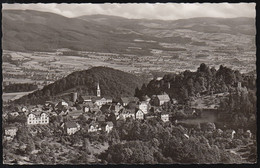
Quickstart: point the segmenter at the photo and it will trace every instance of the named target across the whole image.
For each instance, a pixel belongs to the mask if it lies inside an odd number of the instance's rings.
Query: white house
[[[68,106],[68,103],[63,100],[62,100],[57,104],[59,105],[60,104],[62,106]]]
[[[117,119],[122,118],[125,120],[127,118],[131,118],[135,119],[135,109],[128,109],[124,108],[119,111],[119,115],[118,115]]]
[[[120,103],[124,106],[126,106],[131,102],[137,102],[140,100],[138,98],[134,97],[123,97],[120,99]]]
[[[164,123],[165,122],[169,121],[169,114],[167,113],[161,113],[161,119]]]
[[[81,103],[85,103],[92,102],[92,98],[94,97],[88,96],[79,96],[78,101]]]
[[[96,132],[101,130],[101,128],[99,124],[95,122],[94,122],[90,124],[89,127],[88,132]]]
[[[18,131],[18,128],[16,127],[7,127],[3,130],[5,130],[5,135],[8,136],[14,137],[15,136],[17,131]]]
[[[105,104],[110,103],[112,103],[112,99],[107,98],[109,99],[107,99],[103,97],[104,98],[98,98],[95,100],[95,104],[99,106],[100,107]]]
[[[111,132],[113,128],[113,124],[110,120],[109,122],[106,122],[105,127],[105,132],[109,133],[110,132]]]
[[[144,112],[143,111],[139,109],[139,110],[136,111],[135,115],[135,119],[139,120],[143,120],[144,118]]]
[[[43,124],[48,124],[49,122],[49,116],[44,112],[37,112],[33,113],[29,113],[27,117],[27,123],[28,125]]]
[[[161,95],[157,95],[154,99],[154,105],[156,106],[160,106],[164,104],[165,103],[169,102],[170,100],[170,98],[168,94],[165,94]]]
[[[143,101],[139,103],[138,106],[141,111],[145,114],[147,114],[149,110],[150,104],[149,106],[149,102],[145,101]]]
[[[62,124],[61,127],[62,127],[67,131],[65,132],[69,135],[75,134],[79,129],[80,131],[80,125],[79,124],[75,122],[67,121],[67,122]]]

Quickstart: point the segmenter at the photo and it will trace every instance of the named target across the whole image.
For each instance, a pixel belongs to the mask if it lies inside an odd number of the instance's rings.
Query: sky
[[[3,9],[20,9],[24,10],[26,9],[50,12],[62,15],[68,17],[75,17],[85,15],[101,14],[119,16],[128,18],[133,19],[138,19],[142,18],[149,19],[157,19],[170,20],[183,19],[197,17],[220,17],[224,18],[245,17],[255,17],[255,3],[154,3],[156,4],[148,3],[144,3],[140,4],[136,3],[120,4],[115,3],[113,4],[108,3],[102,4],[93,4],[89,3],[83,4],[42,4],[2,4]]]

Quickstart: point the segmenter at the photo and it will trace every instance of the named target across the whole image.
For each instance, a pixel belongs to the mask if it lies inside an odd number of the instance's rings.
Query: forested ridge
[[[146,95],[150,96],[153,95],[167,93],[172,98],[177,99],[179,103],[188,106],[189,102],[193,99],[198,97],[203,96],[209,95],[217,93],[228,93],[228,96],[221,100],[219,105],[218,110],[229,115],[227,118],[223,118],[223,122],[227,124],[229,127],[234,129],[239,128],[249,129],[256,132],[256,86],[256,75],[253,73],[241,74],[240,72],[221,65],[218,70],[209,67],[203,63],[202,63],[198,69],[194,72],[187,70],[179,74],[168,74],[164,76],[162,80],[157,80],[155,79],[149,82],[147,85],[143,84],[141,88],[136,88],[135,95],[141,99]],[[241,88],[239,88],[238,83],[241,83]],[[232,122],[229,121],[231,116]]]
[[[251,74],[241,74],[240,72],[221,65],[217,71],[214,67],[210,68],[206,64],[202,63],[194,73],[189,70],[185,70],[179,74],[174,73],[165,75],[162,80],[158,80],[154,79],[150,81],[147,85],[143,85],[140,89],[136,87],[136,91],[135,93],[137,97],[141,97],[144,95],[152,96],[151,95],[161,94],[165,91],[171,97],[176,99],[183,103],[189,99],[189,97],[195,96],[197,93],[201,94],[220,93],[227,92],[236,88],[238,82],[241,82],[242,88],[243,86],[250,90],[256,90],[256,78]]]
[[[110,68],[106,67],[93,67],[93,68],[86,70],[74,72],[67,76],[53,83],[46,86],[42,89],[38,90],[15,101],[15,103],[20,104],[27,104],[29,103],[34,104],[38,104],[43,102],[46,100],[54,99],[55,97],[67,92],[77,92],[83,95],[92,95],[92,96],[96,95],[97,83],[99,83],[101,90],[101,95],[110,97],[115,98],[122,96],[133,96],[135,88],[141,84],[141,80],[137,77],[131,74]]]

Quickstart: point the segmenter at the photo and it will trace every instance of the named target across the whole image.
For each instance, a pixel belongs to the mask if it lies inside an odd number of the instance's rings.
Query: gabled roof
[[[88,107],[93,107],[94,105],[94,103],[92,102],[85,102],[84,104],[83,102],[83,107],[87,106]]]
[[[99,126],[99,123],[95,122],[92,122],[89,124],[89,127],[92,126],[96,127],[94,126]]]
[[[114,125],[113,122],[109,121],[106,123],[106,124],[111,127],[112,126]]]
[[[160,113],[162,114],[160,115],[169,115],[169,113],[164,111]]]
[[[107,96],[103,96],[104,98],[108,100],[112,100],[112,97]]]
[[[71,115],[78,114],[82,114],[84,112],[81,110],[74,110],[68,113]]]
[[[36,111],[34,112],[29,112],[28,115],[33,114],[36,116],[41,116],[44,112],[47,116],[48,114],[45,112],[40,111]]]
[[[7,130],[14,129],[18,130],[18,128],[14,126],[7,126],[3,129]]]
[[[68,121],[65,123],[65,127],[68,128],[76,128],[77,127],[77,123],[72,121]]]
[[[82,110],[83,109],[83,105],[82,104],[78,104],[76,107],[77,110]]]
[[[85,100],[92,100],[93,96],[80,96]]]
[[[105,121],[106,118],[105,115],[101,115],[97,117],[97,121]]]
[[[122,97],[121,99],[123,103],[128,103],[134,101],[138,101],[139,99],[135,97]]]
[[[163,95],[157,95],[157,96],[160,102],[161,101],[169,101],[170,99],[169,95],[165,94]]]
[[[104,104],[106,105],[101,105],[103,106],[99,109],[103,112],[111,111],[110,110],[112,105],[110,105]]]
[[[142,101],[137,104],[139,105],[143,104],[147,105],[150,103],[146,101]]]
[[[147,100],[152,99],[147,95],[145,95],[144,98],[144,100]]]
[[[130,109],[125,108],[121,109],[119,113],[122,114],[135,114],[136,113],[136,109]]]
[[[137,109],[135,113],[140,112],[142,112],[144,115],[144,112],[142,110],[138,109]]]

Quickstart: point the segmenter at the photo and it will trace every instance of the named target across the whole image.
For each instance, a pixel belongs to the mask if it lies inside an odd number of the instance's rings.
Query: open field
[[[23,92],[9,93],[3,93],[2,98],[3,102],[5,102],[9,100],[13,100],[18,99],[23,96],[27,94],[34,92],[32,91],[30,92]]]

